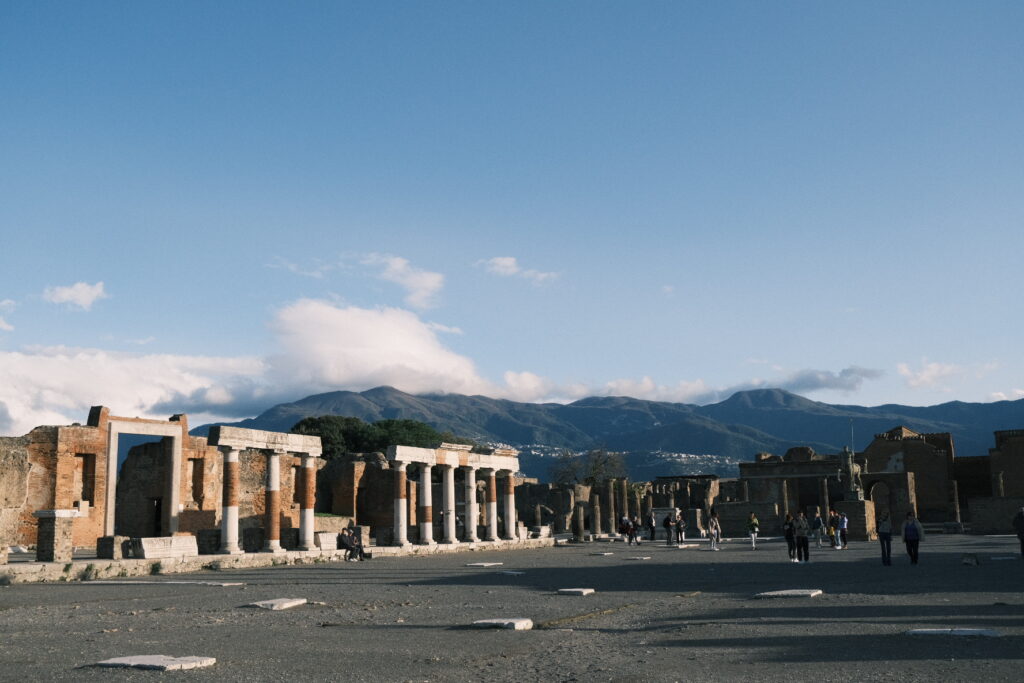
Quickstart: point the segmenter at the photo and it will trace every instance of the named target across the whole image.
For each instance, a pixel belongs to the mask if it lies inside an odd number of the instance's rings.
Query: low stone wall
[[[278,554],[258,552],[238,555],[200,556],[187,558],[103,560],[76,560],[64,563],[51,562],[17,563],[4,565],[0,572],[0,577],[5,577],[13,583],[52,582],[110,579],[157,574],[175,574],[213,570],[337,562],[343,562],[345,552],[341,550],[319,550],[291,551]],[[460,552],[505,551],[550,547],[556,545],[553,538],[525,540],[450,544],[401,547],[389,546],[371,548],[373,557],[423,555]]]
[[[1024,497],[979,497],[967,499],[970,512],[970,529],[972,533],[987,534],[999,534],[1014,533],[1012,522],[1013,517],[1024,504]]]
[[[715,505],[714,509],[718,514],[723,537],[743,537],[748,536],[748,522],[750,513],[754,512],[758,519],[761,535],[778,535],[782,532],[778,509],[775,503],[759,503],[744,501],[745,502],[722,503]]]

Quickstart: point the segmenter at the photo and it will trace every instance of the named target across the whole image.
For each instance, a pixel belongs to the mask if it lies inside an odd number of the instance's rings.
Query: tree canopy
[[[392,445],[402,445],[429,448],[437,447],[441,442],[476,445],[472,440],[454,436],[449,432],[440,432],[425,423],[409,419],[386,419],[371,423],[367,423],[357,417],[329,416],[306,417],[291,428],[293,433],[321,436],[324,457],[331,458],[351,453],[382,452]]]
[[[563,451],[556,459],[550,470],[551,480],[556,483],[568,485],[579,484],[587,484],[592,485],[600,481],[610,478],[623,478],[627,476],[627,467],[624,459],[621,454],[609,452],[603,449],[595,449],[581,455],[570,450]]]

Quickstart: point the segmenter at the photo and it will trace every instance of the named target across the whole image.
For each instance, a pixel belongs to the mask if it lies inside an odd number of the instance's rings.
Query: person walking
[[[811,526],[817,540],[817,547],[821,548],[823,544],[823,538],[826,532],[826,527],[825,522],[820,513],[821,512],[816,511],[814,520],[812,521]]]
[[[783,525],[784,535],[787,545],[788,553],[790,562],[797,562],[796,553],[796,544],[795,537],[794,518],[790,513],[786,513],[785,519]]]
[[[675,533],[675,520],[674,522],[675,515],[674,511],[670,511],[666,515],[663,521],[663,525],[666,531],[666,545],[670,546],[673,544]]]
[[[750,512],[747,525],[752,544],[752,550],[756,550],[757,536],[759,532],[759,522],[754,512]]]
[[[839,538],[839,514],[834,510],[830,510],[829,519],[828,523],[829,527],[829,535],[833,549],[837,550],[841,550],[841,544]]]
[[[919,545],[924,536],[924,531],[922,526],[915,516],[913,512],[908,512],[905,521],[902,526],[901,534],[905,544],[912,565],[918,565]]]
[[[1020,543],[1022,560],[1024,557],[1024,506],[1022,506],[1012,520],[1013,527],[1016,533]]]
[[[876,531],[881,548],[882,564],[885,566],[891,566],[891,551],[892,525],[887,512],[882,512],[880,515],[876,525]]]
[[[685,534],[687,523],[685,519],[683,511],[677,511],[675,522],[676,522],[675,530],[676,532],[676,544],[682,544],[685,540]]]
[[[809,562],[809,542],[810,524],[804,512],[800,511],[794,521],[794,528],[797,558],[797,562]]]
[[[707,529],[711,545],[710,548],[713,551],[718,551],[721,538],[721,527],[717,512],[712,510],[708,523],[708,529]]]
[[[840,514],[839,521],[839,538],[841,542],[842,549],[848,549],[848,539],[847,535],[848,523],[848,518],[845,512]]]
[[[656,529],[657,523],[655,514],[652,509],[648,514],[646,522],[646,525],[649,532],[649,540],[653,542],[656,538]]]

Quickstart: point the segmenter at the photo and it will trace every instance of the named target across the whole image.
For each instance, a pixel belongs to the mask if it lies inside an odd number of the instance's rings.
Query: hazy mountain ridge
[[[287,431],[303,417],[322,415],[345,415],[372,421],[389,418],[418,419],[436,428],[483,441],[521,446],[542,444],[552,449],[567,448],[579,450],[596,447],[629,452],[630,468],[648,472],[665,453],[720,456],[732,471],[737,461],[749,461],[759,451],[782,453],[791,446],[808,445],[820,452],[835,452],[851,442],[851,419],[855,447],[862,450],[875,434],[901,424],[920,432],[952,432],[959,456],[982,455],[993,445],[992,431],[1024,427],[1024,399],[991,403],[950,402],[926,408],[891,404],[874,407],[823,404],[779,389],[763,389],[739,392],[719,403],[701,406],[618,397],[590,397],[568,404],[537,404],[457,394],[410,395],[387,386],[362,392],[339,391],[309,396],[294,402],[276,405],[254,418],[232,424],[248,428]],[[545,457],[532,456],[524,470],[537,477],[546,475],[540,468]],[[192,431],[205,435],[208,425]]]

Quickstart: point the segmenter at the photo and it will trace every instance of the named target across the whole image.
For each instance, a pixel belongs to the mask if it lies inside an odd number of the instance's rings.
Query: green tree
[[[454,436],[448,432],[441,433],[425,423],[408,419],[387,419],[368,424],[357,417],[329,416],[306,417],[291,428],[293,433],[321,436],[324,456],[328,458],[339,457],[349,453],[384,452],[390,445],[402,445],[429,448],[434,448],[443,442],[475,445],[472,440]]]
[[[567,485],[578,484],[587,484],[592,485],[609,478],[623,478],[629,475],[625,461],[621,454],[609,452],[603,449],[593,449],[584,454],[579,454],[566,450],[557,456],[555,462],[550,468],[549,473],[553,482]]]

